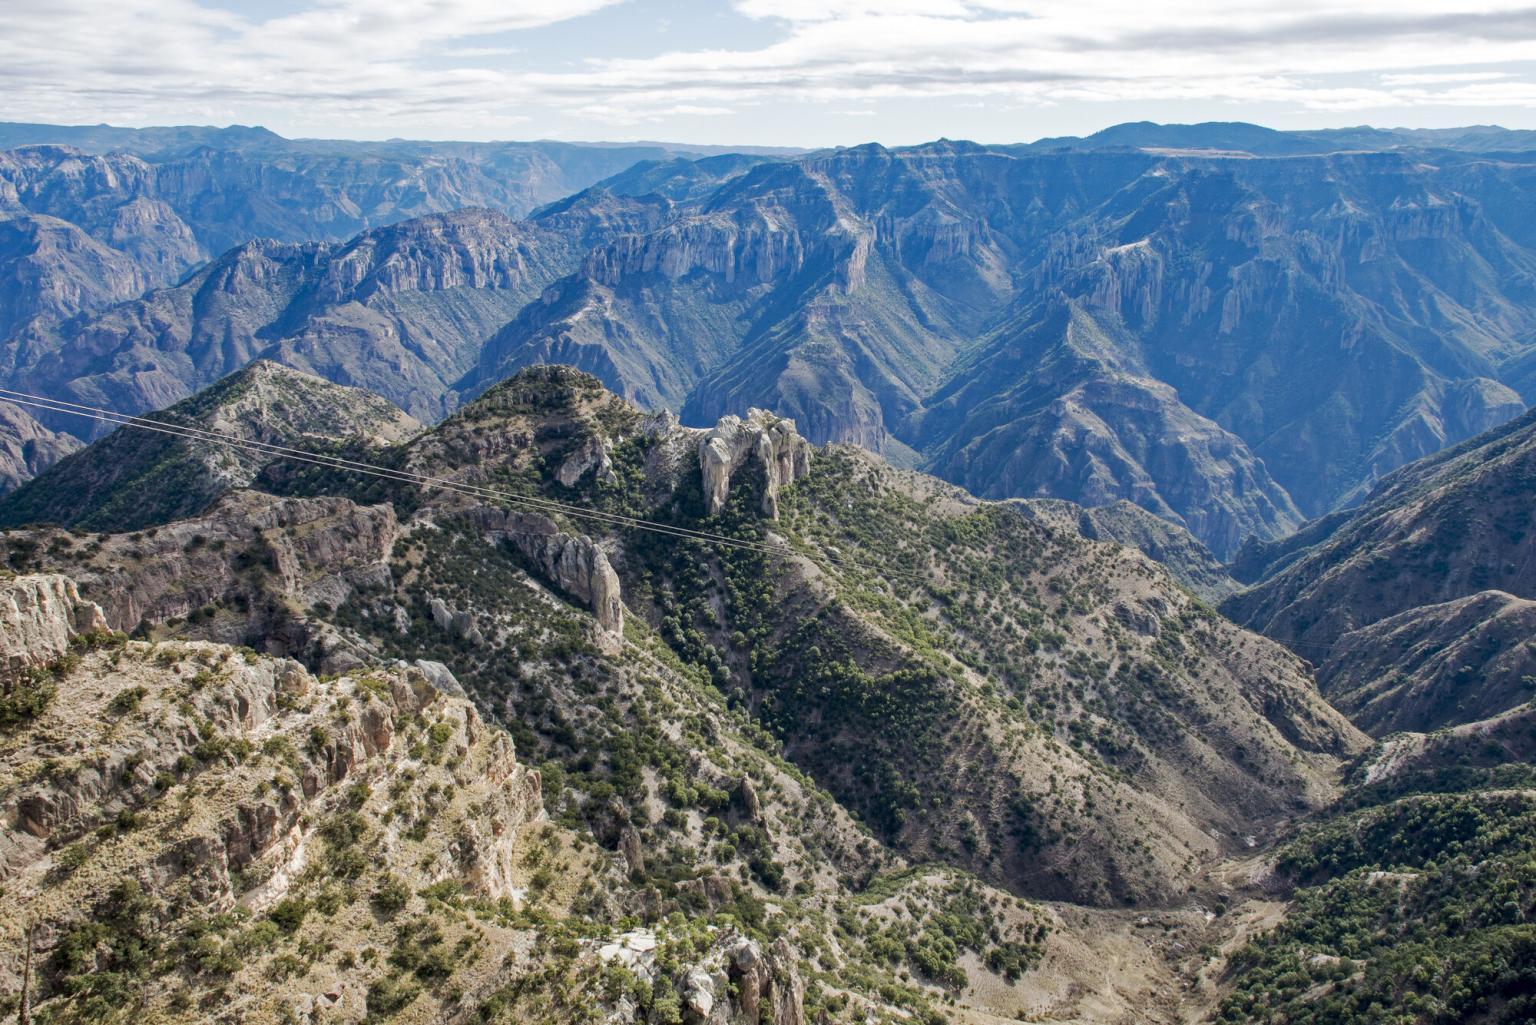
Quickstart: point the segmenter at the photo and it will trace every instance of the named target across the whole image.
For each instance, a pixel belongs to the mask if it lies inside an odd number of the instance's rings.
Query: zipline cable
[[[272,456],[307,464],[460,494],[469,497],[495,499],[528,507],[537,512],[554,512],[607,525],[651,532],[682,539],[752,551],[760,554],[791,556],[803,554],[788,546],[752,541],[706,531],[590,509],[542,497],[525,495],[500,489],[416,473],[274,443],[236,437],[191,425],[162,421],[0,387],[0,398],[38,410],[79,416],[119,426],[132,427],[191,440],[218,444],[259,455]],[[1294,649],[1302,647],[1331,654],[1331,647],[1303,642],[1282,646]],[[822,553],[830,562],[839,563],[828,553]]]
[[[284,445],[236,437],[198,427],[142,417],[0,387],[0,398],[39,410],[75,415],[115,425],[133,427],[192,440],[218,444],[259,455],[275,456],[309,464],[462,494],[471,497],[497,499],[543,512],[555,512],[608,525],[653,532],[684,539],[782,556],[801,554],[788,546],[752,541],[620,514],[588,509],[555,500],[406,471]]]

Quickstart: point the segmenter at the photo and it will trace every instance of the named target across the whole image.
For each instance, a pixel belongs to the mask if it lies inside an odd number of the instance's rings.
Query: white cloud
[[[1514,77],[1510,72],[1486,71],[1484,72],[1437,72],[1381,74],[1380,79],[1383,84],[1389,86],[1433,85],[1498,80]]]
[[[1129,0],[733,0],[737,13],[768,28],[768,43],[673,51],[642,58],[608,57],[601,14],[591,20],[592,53],[571,71],[528,71],[515,33],[600,11],[617,0],[314,0],[299,12],[261,21],[185,0],[9,0],[0,7],[0,79],[11,117],[125,121],[240,120],[245,110],[287,110],[312,121],[405,125],[509,125],[535,107],[570,120],[609,124],[737,113],[765,103],[809,102],[840,118],[856,103],[882,109],[915,98],[1004,107],[1185,101],[1279,104],[1322,111],[1492,105],[1535,108],[1536,10],[1513,0],[1361,0],[1347,9],[1323,0],[1134,3]]]

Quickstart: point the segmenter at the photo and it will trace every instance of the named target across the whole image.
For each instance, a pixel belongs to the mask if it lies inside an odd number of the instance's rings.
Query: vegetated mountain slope
[[[12,695],[27,689],[34,701],[0,734],[0,794],[9,810],[0,894],[1,973],[40,1020],[66,1022],[130,1020],[275,1022],[329,1018],[459,1021],[660,1022],[703,1006],[720,1025],[793,1025],[806,1019],[800,953],[720,914],[626,931],[613,905],[641,898],[620,865],[544,812],[561,798],[517,752],[507,732],[479,715],[440,666],[395,666],[316,678],[295,661],[213,643],[137,641],[104,631],[102,610],[80,600],[69,577],[41,574],[5,583],[6,604],[19,613],[2,638]]]
[[[523,502],[414,488],[278,460],[257,481],[285,496],[235,491],[199,516],[120,536],[11,531],[0,554],[13,567],[67,570],[113,625],[152,639],[191,638],[255,645],[327,673],[354,674],[372,665],[436,663],[513,734],[521,760],[541,766],[547,805],[614,873],[587,884],[564,935],[603,935],[626,913],[652,929],[677,910],[704,924],[729,914],[751,934],[783,933],[806,985],[807,1013],[930,1012],[948,995],[982,1015],[1042,1014],[1089,1021],[1185,1019],[1184,981],[1205,961],[1193,952],[1229,927],[1203,912],[1216,899],[1205,870],[1330,796],[1333,768],[1364,740],[1318,698],[1295,658],[1215,617],[1142,555],[1028,519],[845,446],[812,452],[785,421],[760,413],[701,432],[638,411],[567,368],[544,368],[514,377],[398,450],[390,465],[526,496]],[[794,554],[717,547],[529,507],[536,496],[789,546]],[[1124,967],[1105,973],[1104,950],[1123,951]],[[1148,912],[1164,927],[1137,928]]]
[[[1232,955],[1226,967],[1236,985],[1211,1019],[1223,1025],[1263,1021],[1313,1021],[1357,1025],[1380,1022],[1385,1014],[1403,1022],[1475,1021],[1515,1025],[1536,1017],[1536,927],[1532,927],[1536,824],[1536,791],[1528,789],[1427,793],[1381,799],[1367,789],[1356,795],[1365,805],[1349,806],[1299,835],[1273,859],[1287,899],[1285,918]]]
[[[12,403],[0,401],[0,493],[10,492],[82,446],[73,436],[51,431],[36,421],[27,410]]]
[[[1009,503],[1012,508],[1041,523],[1079,533],[1088,540],[1113,542],[1135,549],[1164,566],[1175,579],[1207,602],[1215,604],[1239,589],[1240,585],[1228,575],[1222,563],[1186,530],[1125,500],[1102,506],[1086,507],[1058,499],[1019,499]]]
[[[1408,466],[1386,479],[1359,510],[1328,525],[1332,528],[1252,588],[1227,600],[1223,607],[1234,619],[1285,643],[1319,665],[1319,683],[1339,706],[1376,734],[1396,729],[1426,730],[1481,719],[1532,697],[1528,606],[1536,573],[1532,495],[1536,490],[1536,416],[1529,414],[1467,443]]]
[[[38,815],[14,850],[70,850],[30,871],[71,899],[45,902],[34,995],[67,1021],[92,1016],[125,985],[190,1020],[281,1020],[299,1004],[388,1016],[407,1007],[451,1021],[674,1021],[679,1006],[714,1023],[803,1022],[823,1008],[877,1021],[905,1020],[977,988],[997,1007],[1076,1007],[1097,978],[1090,938],[1146,949],[1127,918],[1025,903],[942,865],[912,872],[774,752],[774,744],[643,630],[622,648],[589,617],[564,605],[494,542],[335,499],[280,499],[248,492],[231,496],[205,516],[130,535],[9,534],[6,555],[14,566],[44,557],[65,564],[104,602],[107,623],[134,622],[152,644],[93,638],[106,660],[63,653],[17,701],[24,745],[56,743],[51,716],[94,722],[75,695],[106,705],[111,728],[48,776],[0,770],[0,788],[17,784],[26,809],[76,808],[85,830]],[[423,646],[450,660],[479,705],[516,736],[521,766],[540,765],[538,777],[513,767],[502,730],[427,690],[463,693],[442,662],[362,664],[379,644],[396,653]],[[388,595],[399,581],[403,624],[382,634],[324,623],[363,597]],[[242,638],[329,669],[315,681],[290,661],[275,662],[277,714],[260,684],[274,657],[176,637]],[[539,788],[555,824],[527,826],[497,812],[497,801],[523,798]],[[178,739],[149,754],[136,750],[139,718]],[[104,943],[94,961],[57,941],[78,931]],[[22,944],[8,942],[0,971],[17,989]],[[1169,966],[1152,962],[1139,984],[1152,994],[1168,986]],[[1051,964],[1050,993],[1015,985],[1043,962]],[[160,825],[187,821],[212,841],[185,841]],[[481,768],[480,740],[499,743],[508,758]],[[0,904],[0,927],[17,936],[26,922]],[[246,795],[277,804],[278,819],[247,806]],[[242,995],[227,1012],[219,995],[228,987]],[[51,673],[73,698],[60,708]],[[118,913],[124,894],[134,897],[134,916]]]
[[[254,241],[233,249],[173,287],[160,289],[59,329],[56,339],[15,376],[23,388],[130,413],[164,407],[259,358],[269,358],[340,383],[367,387],[423,418],[435,419],[452,406],[448,386],[476,357],[479,343],[547,282],[569,268],[578,255],[559,237],[483,208],[435,216],[369,231],[343,244]],[[58,428],[77,431],[81,424],[56,417]]]
[[[1355,736],[1278,653],[1233,634],[1138,554],[1038,527],[1002,506],[984,506],[925,477],[898,475],[874,458],[842,448],[810,458],[809,474],[783,495],[777,531],[804,547],[809,562],[686,549],[643,533],[621,538],[611,557],[625,604],[785,739],[786,752],[902,851],[952,860],[1028,892],[1099,902],[1174,893],[1179,874],[1225,847],[1239,826],[1322,795],[1326,758],[1352,750]],[[598,390],[595,381],[558,369],[513,378],[410,445],[404,466],[433,476],[582,496],[604,508],[696,523],[722,482],[708,476],[698,497],[700,434],[637,413]],[[750,455],[771,420],[721,429],[738,468],[724,483],[762,471],[774,490],[802,474],[798,455],[776,447],[767,471]],[[564,588],[605,608],[614,584],[578,579]],[[465,510],[480,529],[512,530],[504,514]],[[508,439],[531,438],[535,451],[508,447]],[[1146,846],[1124,846],[1127,830],[1146,838]],[[759,514],[746,516],[741,528],[760,531]]]
[[[0,500],[0,524],[48,523],[85,529],[126,531],[199,513],[225,492],[249,485],[269,458],[226,445],[125,426]],[[349,446],[377,449],[404,440],[422,429],[419,423],[385,400],[362,390],[345,388],[267,361],[257,361],[195,396],[156,414],[154,419],[264,444],[309,446],[326,452]]]
[[[931,469],[976,491],[996,487],[998,461],[1013,456],[1021,467],[1056,465],[1053,401],[1088,407],[1094,425],[1067,431],[1066,462],[1080,469],[1043,482],[1015,473],[1018,492],[1094,502],[1123,497],[1180,520],[1222,557],[1247,536],[1280,537],[1307,516],[1355,501],[1380,474],[1517,415],[1530,395],[1536,162],[1390,152],[1243,159],[1130,150],[1034,152],[944,142],[898,150],[864,147],[724,171],[710,190],[694,175],[656,178],[675,206],[666,225],[608,242],[498,334],[461,386],[472,392],[531,362],[572,362],[638,402],[679,408],[688,423],[709,423],[723,411],[754,403],[795,417],[811,438],[922,452]],[[1078,334],[1098,335],[1086,354]]]

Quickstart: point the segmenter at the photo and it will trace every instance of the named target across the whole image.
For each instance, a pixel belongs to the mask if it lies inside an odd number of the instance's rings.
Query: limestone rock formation
[[[764,410],[753,408],[744,419],[731,415],[722,418],[717,426],[703,434],[698,443],[698,455],[708,515],[716,516],[724,509],[732,477],[748,464],[760,468],[766,477],[761,504],[763,513],[772,519],[778,519],[778,494],[780,489],[809,473],[811,445],[796,433],[794,421],[778,417]]]
[[[545,515],[483,506],[473,509],[470,515],[477,528],[494,540],[509,542],[536,566],[544,576],[561,590],[585,603],[593,612],[601,626],[611,633],[621,634],[623,626],[623,607],[620,581],[602,548],[589,537],[567,533]]]
[[[28,574],[0,582],[0,662],[10,668],[46,662],[64,653],[73,637],[107,629],[107,622],[99,605],[81,598],[76,583],[69,577],[57,574]]]
[[[24,731],[7,736],[0,759],[0,982],[14,992],[22,965],[21,928],[34,923],[33,1002],[71,1001],[70,978],[114,965],[110,949],[83,964],[71,959],[72,945],[104,919],[126,929],[109,910],[128,897],[156,909],[147,950],[192,941],[215,915],[237,922],[294,910],[301,919],[329,876],[351,881],[359,908],[327,912],[328,928],[370,930],[378,920],[368,898],[394,915],[422,888],[436,884],[516,905],[525,889],[513,849],[544,818],[539,774],[520,763],[506,732],[487,726],[467,700],[447,696],[414,666],[320,679],[295,662],[202,642],[147,643],[96,637],[66,669],[51,703]],[[6,627],[4,655],[33,661],[48,657],[62,637],[94,629],[101,615],[75,601],[68,578],[22,577],[7,588],[6,606],[55,629],[23,636]],[[362,1010],[369,980],[367,968],[339,980],[327,1000]],[[165,1001],[186,982],[179,972],[147,979],[138,999]],[[251,967],[265,993],[300,999],[286,975]],[[242,970],[241,959],[225,960],[222,975]],[[59,609],[74,604],[74,623]],[[192,973],[193,987],[208,976]]]

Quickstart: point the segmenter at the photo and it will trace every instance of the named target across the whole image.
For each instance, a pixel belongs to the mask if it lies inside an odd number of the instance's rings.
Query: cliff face
[[[373,940],[389,944],[389,918],[432,913],[413,892],[432,885],[517,903],[528,874],[514,854],[543,817],[539,775],[519,762],[507,734],[487,726],[467,702],[440,694],[419,669],[403,667],[320,680],[295,663],[207,643],[149,644],[93,632],[100,619],[60,609],[73,601],[74,585],[62,577],[19,577],[7,586],[5,604],[31,621],[61,628],[72,660],[55,664],[60,683],[47,709],[0,744],[0,931],[6,938],[0,973],[15,992],[31,944],[31,1004],[45,1013],[92,1014],[93,1001],[111,1001],[101,973],[142,977],[135,999],[161,1016],[225,1014],[191,1009],[225,978],[242,986],[237,1014],[275,1020],[318,1001],[342,1014],[377,1001],[375,981],[390,970],[383,963],[328,970],[326,979],[269,968],[293,956],[293,932],[329,885],[345,884],[354,897],[322,902],[328,931],[354,951]],[[16,633],[7,622],[0,654],[10,665],[54,656],[57,637]],[[239,939],[240,924],[271,917],[286,923],[254,946]],[[196,943],[203,952],[189,972],[167,971]],[[392,887],[388,904],[369,898],[381,886]]]
[[[778,519],[778,497],[780,489],[809,474],[811,445],[796,433],[794,422],[776,417],[765,410],[750,410],[746,419],[729,416],[700,437],[698,443],[699,462],[708,515],[715,516],[723,510],[729,495],[732,476],[749,463],[763,474],[762,513],[771,519]]]
[[[5,339],[7,371],[31,357],[37,334],[77,313],[96,311],[116,302],[136,297],[156,281],[132,259],[95,239],[73,225],[51,217],[8,211],[0,204],[0,281],[5,281],[0,297],[0,339]]]
[[[107,622],[101,608],[93,602],[83,601],[73,580],[61,574],[23,576],[7,580],[0,588],[0,658],[8,670],[47,663],[66,653],[76,636],[107,629]]]

